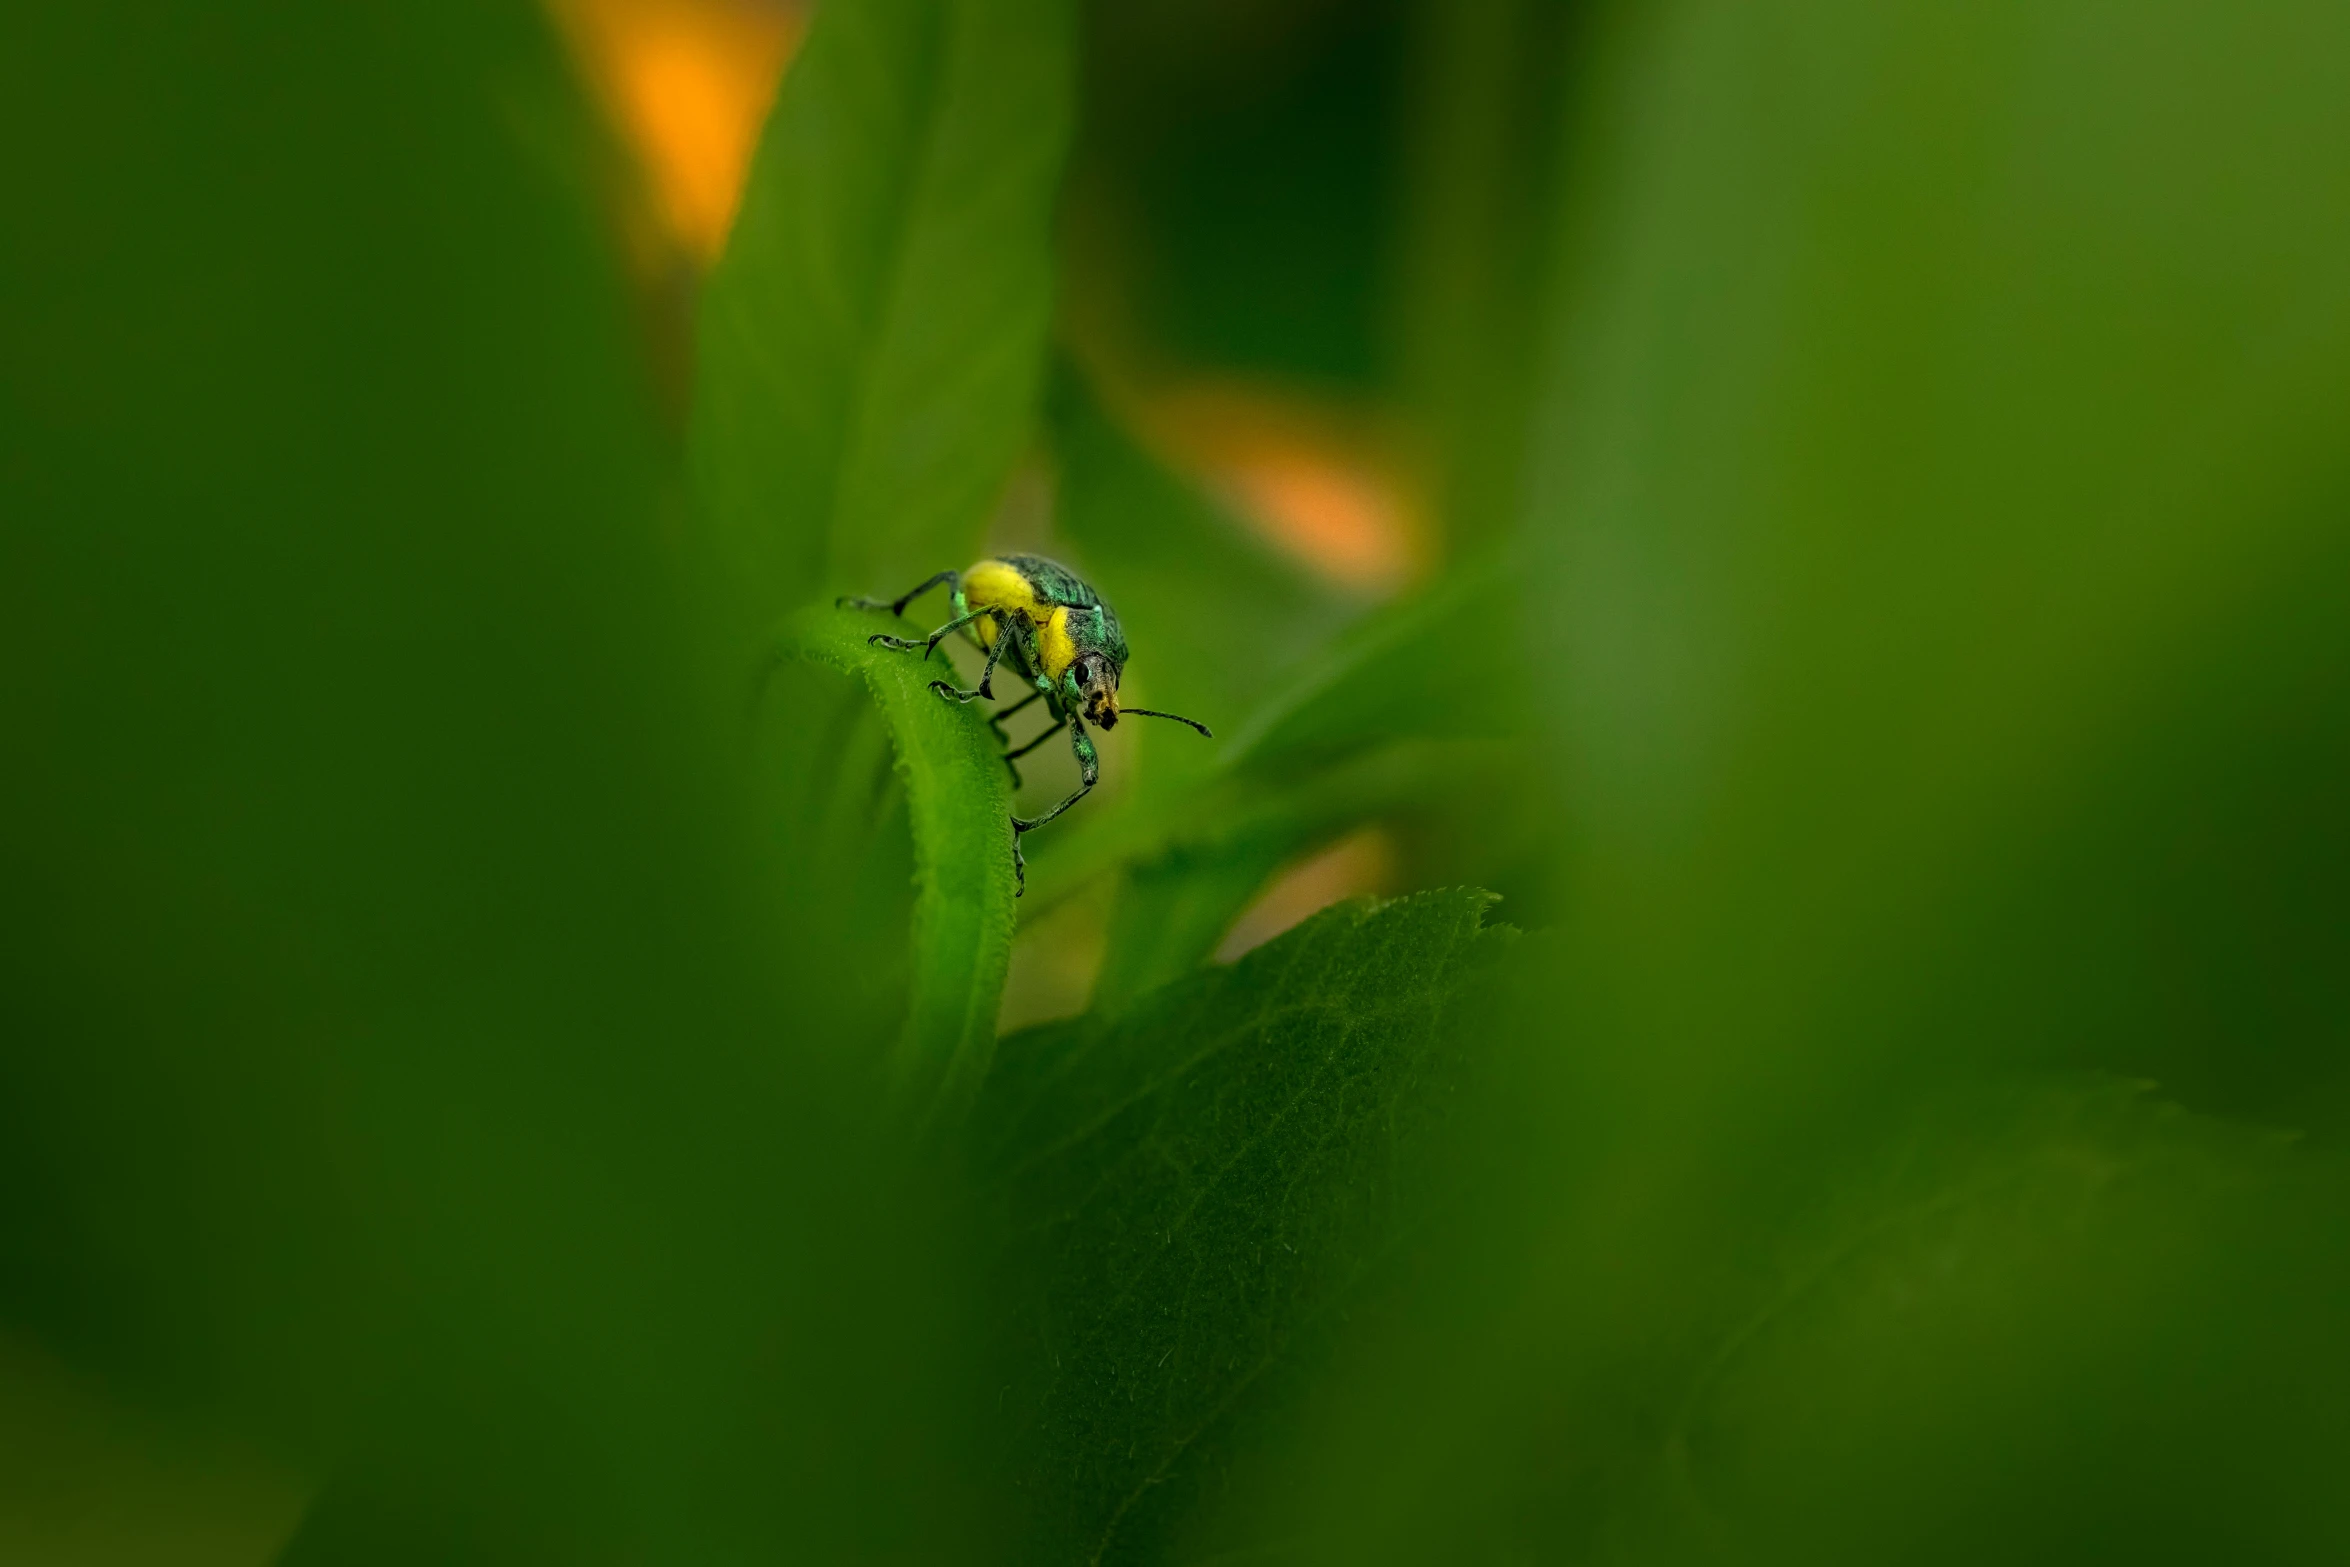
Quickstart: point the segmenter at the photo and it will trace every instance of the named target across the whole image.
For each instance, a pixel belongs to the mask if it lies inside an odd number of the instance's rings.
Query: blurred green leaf
[[[1552,613],[1532,623],[1560,678],[1549,689],[1578,866],[1624,994],[1652,1026],[1761,1064],[1779,1039],[1865,1053],[1924,1019],[1965,1052],[2008,1038],[2026,1055],[2197,1079],[2217,1092],[2246,1051],[2225,1019],[2286,983],[2322,1013],[2344,926],[2298,867],[2350,862],[2350,829],[2292,776],[2339,765],[2350,626],[2339,617],[2350,453],[2350,172],[2318,150],[2350,131],[2350,13],[2294,0],[2221,7],[2167,0],[2122,31],[2100,0],[1995,5],[1969,13],[1808,0],[1755,10],[1689,3],[1634,28],[1598,124],[1581,248],[1566,271],[1529,526]],[[1879,1028],[1817,1029],[1821,1007],[1882,1006]],[[2248,923],[2292,943],[2286,972],[2233,933]],[[2033,982],[1985,990],[1977,977],[2022,964]],[[2138,830],[2105,830],[2124,799]]]
[[[0,1334],[0,1559],[51,1567],[135,1567],[168,1561],[194,1567],[247,1567],[273,1560],[297,1524],[308,1497],[306,1484],[248,1446],[158,1419],[125,1403],[8,1335]]]
[[[958,677],[943,656],[929,660],[867,644],[877,629],[920,636],[907,622],[853,609],[824,609],[802,613],[779,643],[778,654],[852,674],[868,693],[887,727],[912,839],[911,959],[904,1028],[896,1050],[896,1075],[928,1113],[965,1106],[987,1071],[1012,934],[1015,891],[1008,779],[1000,741],[979,706],[944,702],[930,688],[931,680]],[[817,758],[813,768],[842,776],[846,790],[886,798],[869,766],[840,766],[841,758]],[[764,699],[783,723],[806,724],[788,681],[771,683]],[[827,819],[808,837],[832,845],[855,836],[845,824]],[[877,868],[862,863],[847,885],[867,886]]]
[[[1397,738],[1496,738],[1523,732],[1526,694],[1536,683],[1513,633],[1525,610],[1522,593],[1507,560],[1492,558],[1456,568],[1432,588],[1346,631],[1235,730],[1226,767],[1268,778],[1292,777]]]
[[[676,485],[592,172],[612,165],[533,6],[432,4],[17,7],[0,22],[0,155],[17,217],[0,252],[0,607],[0,1319],[134,1410],[162,1407],[270,1456],[311,1504],[289,1559],[312,1563],[916,1556],[973,1545],[985,1507],[954,1485],[961,1375],[952,1237],[928,1233],[919,1182],[831,1027],[835,976],[808,971],[813,908],[771,880],[744,751],[742,647],[711,653],[713,606],[663,520]]]
[[[992,507],[1029,437],[1051,309],[1050,224],[1071,119],[1073,22],[1070,0],[859,0],[823,7],[787,77],[755,161],[729,247],[703,293],[691,447],[695,486],[749,623],[757,625],[828,589],[893,595],[936,570],[973,559]]]
[[[693,651],[655,523],[664,453],[626,331],[626,297],[586,189],[570,180],[598,144],[534,15],[518,8],[364,8],[292,22],[256,6],[133,19],[96,6],[13,18],[0,100],[26,221],[0,261],[7,308],[5,653],[6,1071],[7,1310],[52,1343],[188,1397],[233,1399],[307,1442],[348,1416],[427,1277],[520,1215],[489,1203],[430,1240],[406,1227],[418,1168],[477,1158],[400,1114],[453,1092],[498,1102],[553,1057],[603,1059],[695,960],[683,927],[638,916],[677,898],[714,911],[737,898],[708,824],[724,817]],[[88,112],[105,130],[61,148],[53,129]]]
[[[1692,1],[1618,15],[1602,77],[1577,115],[1524,519],[1529,633],[1555,774],[1564,909],[1552,986],[1573,1005],[1526,1013],[1542,1069],[1483,1115],[1526,1150],[1520,1219],[1467,1242],[1427,1317],[1386,1346],[1379,1387],[1330,1423],[1314,1512],[1336,1561],[1645,1554],[1608,1454],[1652,1444],[1724,1251],[1784,1229],[1890,1128],[1992,1069],[2085,1066],[2193,1085],[2187,1104],[2293,1122],[2341,1103],[2343,813],[2350,572],[2350,175],[2326,150],[2350,135],[2350,14],[2325,3],[1896,5]],[[1906,1445],[1898,1400],[1870,1401],[1863,1344],[1842,1364],[1835,1333],[1772,1390],[1774,1435],[1817,1406],[1851,1414],[1769,1542],[1710,1538],[1686,1551],[1885,1561],[1911,1546],[1833,1535],[1852,1499],[1901,1488],[1914,1517],[1952,1517],[1994,1492],[1978,1522],[2008,1555],[2214,1554],[2211,1534],[2137,1523],[2172,1362],[2230,1355],[2255,1301],[2306,1289],[2320,1319],[2339,1308],[2324,1203],[2282,1207],[2255,1287],[2166,1296],[2151,1265],[2100,1298],[2093,1275],[2055,1268],[2014,1277],[2017,1354],[2077,1309],[2148,1313],[2161,1332],[2121,1342],[2109,1376],[2016,1393],[1978,1445]],[[2298,1358],[2328,1388],[2342,1376],[2341,1335],[2297,1330],[2276,1363],[2213,1380],[2186,1426],[2299,1432],[2339,1462],[2341,1431],[2296,1412],[2278,1368]],[[2332,1527],[2202,1440],[2197,1514],[2278,1532],[2250,1556],[2325,1559]],[[2082,1461],[2042,1493],[1998,1489],[1998,1444],[2025,1421],[2083,1432]],[[1951,1414],[1996,1367],[2002,1329],[1987,1324],[1952,1355]],[[2179,1242],[2197,1284],[2228,1274],[2226,1226]],[[2101,1394],[2136,1377],[2146,1439],[2098,1418]]]
[[[1506,931],[1482,927],[1489,896],[1460,889],[1386,903],[1339,905],[1239,961],[1160,990],[1114,1020],[1097,1016],[1009,1038],[973,1123],[977,1177],[1008,1238],[1005,1309],[1017,1377],[1001,1404],[1017,1442],[1018,1483],[1036,1511],[1029,1560],[1158,1560],[1235,1433],[1315,1351],[1349,1301],[1394,1255],[1420,1208],[1420,1140],[1459,1068],[1465,1005],[1509,943]]]
[[[2326,1493],[2347,1427],[2340,1413],[2350,1374],[2334,1343],[2350,1299],[2350,1275],[2333,1244],[2349,1193],[2334,1162],[2295,1155],[2285,1136],[2186,1114],[2134,1083],[2052,1083],[1947,1102],[1793,1223],[1778,1256],[1745,1287],[1721,1291],[1742,1305],[1696,1361],[1653,1458],[1661,1554],[1703,1556],[1725,1538],[1766,1559],[1981,1561],[1989,1554],[2069,1561],[2126,1548],[2135,1559],[2325,1559],[2350,1546],[2350,1517]]]
[[[1418,0],[1409,23],[1414,108],[1404,148],[1405,223],[1393,313],[1403,390],[1429,439],[1438,519],[1455,555],[1506,538],[1518,519],[1547,293],[1546,270],[1556,235],[1560,105],[1578,81],[1583,39],[1600,7],[1583,0]]]
[[[1519,1144],[1500,1160],[1464,1160],[1489,1203],[1454,1203],[1420,1295],[1440,1310],[1373,1321],[1344,1361],[1355,1374],[1259,1470],[1230,1482],[1240,1515],[1220,1526],[1285,1536],[1304,1560],[1521,1559],[1531,1543],[1592,1560],[1661,1561],[2072,1561],[2118,1551],[2143,1560],[2328,1560],[2349,1527],[2325,1480],[2350,1433],[2340,1413],[2350,1370],[2337,1348],[2350,1279],[2333,1237],[2350,1211],[2350,1183],[2337,1155],[2300,1153],[2280,1134],[2184,1113],[2135,1083],[2041,1078],[1964,1087],[1904,1111],[1884,1104],[1874,1133],[1841,1126],[1833,1154],[1792,1156],[1716,1207],[1703,1254],[1676,1259],[1670,1287],[1647,1293],[1653,1235],[1633,1227],[1612,1251],[1498,1261],[1495,1241],[1546,1222],[1501,1200],[1542,1168],[1532,1143],[1562,1131],[1554,1108],[1501,1113],[1492,1095],[1515,1096],[1548,1076],[1531,1035],[1532,1051],[1483,1081],[1455,1111],[1461,1132],[1489,1150],[1498,1134]],[[1467,1378],[1484,1423],[1471,1429],[1426,1423]],[[1572,1271],[1567,1290],[1537,1305],[1521,1291],[1553,1270]]]

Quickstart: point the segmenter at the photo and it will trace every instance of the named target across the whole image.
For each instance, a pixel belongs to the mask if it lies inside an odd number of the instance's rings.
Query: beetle
[[[943,638],[960,631],[987,656],[977,686],[966,691],[943,679],[930,681],[930,689],[949,701],[994,700],[991,677],[1004,659],[1035,689],[1020,700],[989,715],[1006,747],[1011,745],[1002,721],[1041,699],[1054,720],[1042,734],[1004,755],[1016,785],[1020,781],[1016,761],[1067,727],[1080,771],[1080,787],[1035,819],[1012,815],[1014,865],[1020,893],[1024,893],[1024,865],[1019,838],[1061,815],[1097,784],[1099,760],[1086,726],[1112,730],[1124,715],[1171,719],[1213,739],[1207,725],[1176,714],[1119,705],[1118,688],[1130,652],[1115,613],[1094,588],[1066,566],[1037,555],[1011,554],[981,560],[963,572],[943,569],[893,601],[849,596],[837,601],[843,607],[885,611],[902,616],[910,603],[942,583],[949,589],[954,617],[921,640],[874,633],[869,644],[930,656]]]

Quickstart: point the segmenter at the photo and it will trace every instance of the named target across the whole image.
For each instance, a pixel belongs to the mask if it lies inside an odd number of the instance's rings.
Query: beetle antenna
[[[1120,707],[1118,716],[1148,716],[1168,719],[1188,726],[1207,738],[1213,738],[1212,731],[1204,724],[1189,718],[1170,713],[1132,707]]]

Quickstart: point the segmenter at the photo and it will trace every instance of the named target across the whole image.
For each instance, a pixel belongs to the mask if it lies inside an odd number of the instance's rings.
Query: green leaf
[[[678,487],[598,181],[599,134],[536,5],[389,0],[310,8],[222,3],[12,8],[0,22],[0,159],[18,222],[1,248],[0,605],[0,1320],[118,1401],[268,1454],[314,1489],[288,1562],[967,1559],[976,1529],[953,1481],[957,1276],[905,1192],[904,1155],[808,999],[839,980],[800,961],[835,908],[795,903],[763,870],[745,758],[746,662],[707,657],[713,609],[683,572],[662,504]]]
[[[2338,1349],[2350,1278],[2335,1237],[2350,1203],[2350,1169],[2275,1132],[2187,1113],[2133,1082],[2064,1076],[1949,1087],[1863,1131],[1839,1115],[1834,1149],[1783,1147],[1698,1225],[1663,1235],[1610,1224],[1601,1245],[1565,1243],[1575,1206],[1663,1208],[1644,1194],[1541,1185],[1545,1139],[1605,1140],[1609,1129],[1522,1099],[1551,1073],[1557,1042],[1517,1032],[1458,1114],[1479,1148],[1518,1146],[1477,1169],[1477,1202],[1449,1204],[1413,1310],[1388,1312],[1354,1366],[1366,1373],[1303,1421],[1263,1473],[1232,1479],[1252,1528],[1306,1543],[1301,1560],[1508,1560],[1570,1555],[1629,1561],[1719,1561],[1726,1541],[1753,1561],[1974,1561],[2015,1549],[2027,1561],[2077,1561],[2097,1541],[2160,1560],[2172,1542],[2260,1540],[2280,1559],[2333,1559],[2346,1533],[2322,1476],[2338,1465],[2349,1365]],[[1503,1268],[1491,1252],[1511,1229],[1539,1231],[1547,1244]],[[1580,1060],[1565,1069],[1586,1095],[1605,1082]],[[1479,1409],[1473,1426],[1445,1412],[1466,1393]],[[1540,973],[1533,952],[1513,972]]]
[[[1422,1140],[1461,1069],[1465,1004],[1509,938],[1482,925],[1489,895],[1458,890],[1335,907],[1239,961],[1158,991],[1114,1023],[1097,1016],[1008,1039],[974,1121],[978,1170],[1008,1241],[1006,1311],[1018,1379],[1004,1394],[1022,1487],[1036,1508],[1034,1560],[1096,1561],[1131,1550],[1149,1557],[1243,1420],[1322,1344],[1339,1314],[1403,1242],[1422,1199]]]
[[[1529,394],[1540,349],[1545,254],[1551,239],[1560,144],[1557,105],[1573,86],[1596,8],[1536,0],[1488,0],[1471,6],[1436,2],[1417,6],[1412,52],[1415,110],[1407,142],[1396,347],[1404,389],[1429,434],[1437,518],[1454,547],[1504,538],[1517,520],[1532,404]]]
[[[2296,1155],[2287,1136],[2188,1114],[2135,1084],[2109,1081],[2043,1083],[1949,1101],[1867,1161],[1789,1230],[1770,1261],[1713,1292],[1732,1307],[1696,1355],[1651,1455],[1656,1538],[1696,1554],[1727,1530],[1765,1559],[1980,1560],[2035,1535],[2045,1557],[2078,1557],[2064,1542],[2136,1543],[2140,1557],[2229,1538],[2265,1539],[2284,1557],[2332,1558],[2350,1541],[2339,1507],[2312,1503],[2340,1454],[2330,1432],[2350,1371],[2335,1349],[2350,1279],[2332,1245],[2344,1203],[2339,1171]],[[2230,1509],[2210,1511],[2214,1485],[2239,1487]]]
[[[625,283],[577,172],[599,143],[540,18],[520,6],[353,7],[295,17],[228,3],[199,15],[97,5],[11,20],[0,54],[1,155],[27,218],[0,264],[12,383],[0,415],[3,719],[12,761],[0,770],[0,949],[7,953],[0,1224],[22,1240],[0,1284],[0,1311],[68,1353],[185,1399],[233,1390],[279,1431],[327,1429],[381,1373],[390,1228],[419,1208],[420,1169],[470,1157],[394,1108],[467,1100],[486,1122],[561,1095],[503,1098],[549,1051],[580,1067],[617,1055],[640,1002],[685,1025],[715,986],[698,976],[734,890],[708,824],[727,812],[677,586],[655,528],[666,453],[629,335]],[[488,1200],[436,1230],[429,1273],[514,1211]],[[86,110],[106,118],[107,135],[68,146],[42,131]],[[70,1216],[94,1202],[116,1216],[111,1239]],[[650,918],[683,885],[694,920]]]
[[[1680,3],[1628,27],[1619,80],[1594,98],[1583,242],[1562,266],[1528,509],[1531,577],[1557,609],[1530,622],[1560,677],[1544,692],[1582,879],[1638,919],[1593,912],[1604,967],[1649,1025],[1745,1043],[1740,1060],[1771,1062],[1778,1048],[1914,1051],[1913,1019],[1970,1053],[2002,1040],[2048,1059],[2247,1088],[2258,1063],[2277,1112],[2335,1062],[2300,1045],[2342,1018],[2331,900],[2299,868],[2350,856],[2350,825],[2333,805],[2350,702],[2342,453],[2350,439],[2350,179],[2324,150],[2350,136],[2350,12],[2325,0],[2157,1],[2121,35],[2104,0],[1970,7],[1805,0],[1766,7]],[[1890,1009],[1872,1025],[1820,1030],[1817,999],[1859,984]],[[2256,1016],[2270,1042],[2247,1051],[2238,1022]]]
[[[779,642],[778,653],[851,676],[861,685],[886,726],[912,841],[911,957],[905,1019],[894,1055],[894,1073],[926,1113],[952,1113],[966,1104],[987,1072],[1014,924],[1015,880],[1009,782],[999,743],[980,706],[944,702],[929,683],[955,674],[943,655],[930,660],[868,644],[868,637],[885,627],[906,635],[909,625],[867,612],[827,608],[796,616]],[[846,756],[810,756],[811,769],[840,781],[850,795],[882,796],[872,768],[847,747]],[[770,682],[764,700],[779,722],[805,727],[790,682]],[[839,819],[828,819],[806,838],[821,850],[855,837]],[[854,873],[815,884],[870,890],[875,866],[862,860]]]
[[[1448,1310],[1396,1346],[1385,1386],[1327,1429],[1331,1560],[1639,1558],[1610,1459],[1656,1437],[1658,1358],[1720,1281],[1717,1262],[1832,1179],[1832,1166],[1944,1084],[2019,1059],[2197,1080],[2198,1102],[2297,1115],[2340,1070],[2343,745],[2350,650],[2341,455],[2350,427],[2350,183],[2329,150],[2350,135],[2350,13],[2328,3],[2108,3],[1689,2],[1622,12],[1608,80],[1586,98],[1571,156],[1582,165],[1542,361],[1525,525],[1572,942],[1560,951],[1572,1014],[1527,1020],[1556,1077],[1526,1095],[1524,1233],[1463,1250]],[[1936,1338],[1951,1414],[1998,1402],[1993,1438],[2048,1433],[2081,1461],[2018,1477],[1992,1441],[1903,1471],[1911,1519],[2005,1528],[2049,1559],[2231,1552],[2167,1524],[2271,1517],[2263,1463],[2234,1464],[2201,1432],[2297,1429],[2338,1467],[2342,1435],[2307,1425],[2279,1386],[2299,1359],[2328,1390],[2342,1377],[2341,1339],[2305,1334],[2260,1373],[2181,1401],[2203,1472],[2164,1471],[2099,1412],[2157,1414],[2178,1367],[2234,1355],[2246,1304],[2115,1290],[2058,1263],[2007,1275],[1965,1330]],[[1811,1410],[1859,1412],[1813,1474],[1766,1560],[1929,1560],[1930,1542],[1835,1538],[1884,1477],[1868,1449],[1908,1434],[1899,1404],[1828,1398],[1866,1388],[1873,1352],[1834,1326],[1759,1404],[1757,1459]],[[2131,1343],[2107,1385],[2149,1390],[2115,1405],[2000,1387],[2014,1323],[2062,1321],[2078,1307],[2122,1332],[2159,1313],[2164,1336]],[[2295,1215],[2248,1295],[2340,1301],[2323,1208]],[[2187,1275],[2227,1276],[2226,1225]],[[2323,1539],[2233,1554],[2328,1560]],[[1734,1522],[1687,1555],[1744,1555]],[[1980,1559],[1986,1541],[1954,1527],[1949,1559]],[[1977,1252],[1947,1235],[1933,1260],[1962,1269]],[[2159,1249],[2163,1203],[2128,1221]],[[1886,1322],[1917,1279],[1885,1281]]]
[[[849,0],[823,6],[788,76],[755,161],[730,245],[703,297],[691,449],[692,474],[720,555],[752,625],[763,624],[824,588],[889,594],[974,555],[993,503],[1028,438],[1051,308],[1050,224],[1071,117],[1073,24],[1069,0]]]

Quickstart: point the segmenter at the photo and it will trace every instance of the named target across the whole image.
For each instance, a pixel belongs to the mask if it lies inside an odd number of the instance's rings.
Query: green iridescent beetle
[[[875,633],[868,642],[902,651],[920,650],[926,660],[943,638],[960,631],[987,655],[977,687],[965,691],[945,680],[933,680],[930,687],[948,701],[994,700],[991,682],[998,663],[1005,660],[1035,689],[1020,700],[989,715],[1008,748],[1003,720],[1037,701],[1044,701],[1054,722],[1038,736],[1004,755],[1018,784],[1016,761],[1067,726],[1082,778],[1077,790],[1032,820],[1012,815],[1014,865],[1020,892],[1025,892],[1020,837],[1060,815],[1097,784],[1098,756],[1086,731],[1088,723],[1108,731],[1124,716],[1166,717],[1213,739],[1207,725],[1175,714],[1119,705],[1117,692],[1129,651],[1114,611],[1088,583],[1064,566],[1038,555],[1016,554],[982,560],[966,571],[942,570],[896,599],[842,598],[841,606],[902,613],[913,600],[942,583],[949,588],[955,617],[921,641]]]

